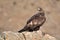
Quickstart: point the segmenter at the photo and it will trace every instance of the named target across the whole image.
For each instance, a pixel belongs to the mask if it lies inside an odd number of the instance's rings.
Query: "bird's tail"
[[[21,33],[22,32],[26,31],[28,28],[26,25],[24,28],[18,31],[19,32]]]
[[[23,29],[21,30],[17,31],[19,32],[24,32],[26,30]]]

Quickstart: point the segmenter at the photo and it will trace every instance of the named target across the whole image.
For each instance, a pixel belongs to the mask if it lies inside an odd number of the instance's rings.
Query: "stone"
[[[6,31],[1,34],[0,33],[1,37],[0,35],[0,40],[56,40],[56,38],[52,36],[51,36],[48,34],[43,35],[43,32],[39,30],[39,31],[27,32],[18,33],[18,32]]]

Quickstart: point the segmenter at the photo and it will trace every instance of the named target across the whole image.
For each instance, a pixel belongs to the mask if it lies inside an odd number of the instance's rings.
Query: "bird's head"
[[[38,8],[38,13],[40,16],[44,16],[45,14],[43,9],[39,7]]]
[[[38,8],[37,10],[39,11],[42,11],[43,9],[39,7]]]

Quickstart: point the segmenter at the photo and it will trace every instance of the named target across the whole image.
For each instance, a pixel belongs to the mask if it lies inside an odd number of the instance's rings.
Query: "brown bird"
[[[38,8],[38,13],[34,15],[27,21],[26,26],[21,30],[17,32],[29,31],[30,32],[39,30],[40,28],[46,20],[45,15],[45,14],[42,8]]]

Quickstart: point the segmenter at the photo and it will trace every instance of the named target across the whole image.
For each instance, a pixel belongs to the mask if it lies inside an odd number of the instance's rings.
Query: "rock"
[[[35,31],[33,32],[23,32],[23,33],[25,36],[26,40],[41,40],[41,39],[43,36],[41,31],[36,31],[38,32]]]
[[[40,40],[56,40],[56,38],[51,36],[47,34],[45,34],[45,36]]]
[[[8,32],[4,32],[2,33],[3,37],[3,39],[5,35],[5,40],[25,40],[23,35],[24,34],[20,33],[21,34],[9,31]]]
[[[2,39],[0,35],[0,40],[4,40],[3,37]]]
[[[0,39],[1,40],[56,40],[56,38],[51,36],[48,34],[43,35],[43,31],[42,33],[39,29],[39,31],[29,32],[25,32],[19,33],[10,31],[6,31],[1,34]]]

